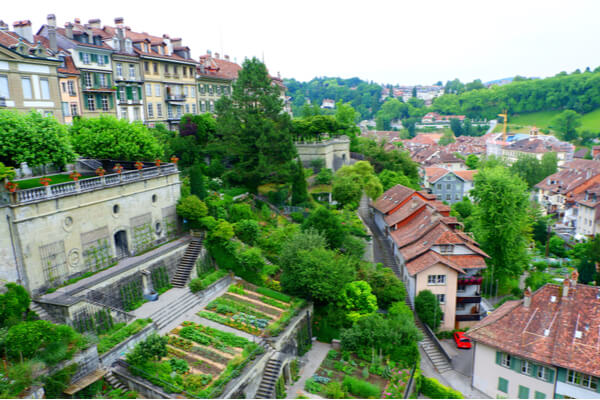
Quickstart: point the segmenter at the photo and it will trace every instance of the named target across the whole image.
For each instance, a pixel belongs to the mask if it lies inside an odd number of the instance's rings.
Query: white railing
[[[70,195],[102,188],[117,184],[138,181],[162,175],[167,175],[179,172],[175,164],[164,164],[164,165],[145,168],[138,170],[125,171],[120,174],[115,173],[99,177],[92,178],[46,186],[16,191],[12,196],[13,204],[21,204]]]

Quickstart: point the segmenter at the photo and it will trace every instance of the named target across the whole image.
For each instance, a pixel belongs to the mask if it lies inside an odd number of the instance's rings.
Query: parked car
[[[464,332],[455,332],[453,336],[456,344],[458,348],[469,349],[472,347],[472,343],[471,343],[470,339],[464,336]]]

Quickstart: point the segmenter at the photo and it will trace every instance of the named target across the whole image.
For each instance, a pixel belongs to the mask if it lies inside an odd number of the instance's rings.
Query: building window
[[[120,86],[119,89],[119,100],[124,102],[125,100],[126,102],[126,90],[124,86]]]
[[[78,107],[77,103],[70,103],[71,115],[73,116],[77,116],[79,115],[78,111]]]
[[[182,114],[182,108],[184,107],[180,106],[177,106],[176,109],[177,114],[176,112],[176,114],[178,118],[181,118]]]
[[[162,118],[163,116],[162,108],[162,104],[161,103],[157,103],[156,107],[157,109],[157,116],[158,118]]]
[[[186,103],[185,106],[185,111],[186,113],[190,113],[190,105]]]
[[[521,360],[521,373],[525,374],[526,375],[531,375],[532,371],[532,367],[531,363],[526,360]]]
[[[214,102],[212,101],[210,101],[210,112],[213,113],[214,111]]]
[[[139,100],[139,95],[138,88],[136,87],[132,87],[132,99],[135,103],[136,102]]]
[[[133,112],[134,110],[134,120],[139,121],[137,120],[141,120],[140,112],[140,108],[138,107],[134,107]]]
[[[155,97],[160,97],[161,95],[161,88],[160,84],[155,84]]]
[[[596,390],[598,386],[597,383],[597,378],[592,376],[571,370],[568,370],[567,377],[567,382],[572,384],[577,385],[594,390]]]
[[[147,107],[148,118],[154,118],[154,113],[153,104],[148,102]]]
[[[105,62],[104,64],[104,56],[100,55],[98,55],[97,58],[97,64],[100,66],[104,66]]]
[[[106,74],[99,74],[99,79],[100,87],[107,87],[107,83]]]
[[[446,275],[437,275],[437,284],[445,284],[446,282]]]
[[[144,70],[145,72],[149,72],[149,63],[150,62],[146,61],[144,63]]]
[[[45,79],[40,79],[41,94],[41,98],[45,100],[51,99],[50,98],[50,94],[49,83],[48,79],[43,78]]]
[[[197,114],[197,106],[195,102],[193,105],[192,103],[192,112],[193,114]]]
[[[126,39],[125,43],[126,51],[126,52],[131,53],[133,49],[132,48],[132,43],[130,39]]]
[[[109,100],[107,95],[103,95],[102,98],[102,110],[104,111],[108,111],[109,109]]]
[[[187,77],[187,68],[184,67],[182,68],[183,72],[183,76],[186,77]]]
[[[153,70],[154,74],[158,74],[158,63],[154,62],[153,63]]]
[[[206,104],[203,100],[201,103],[201,112],[204,113],[206,112]]]
[[[436,184],[436,188],[440,190],[442,189],[442,184],[438,184],[440,183]]]
[[[213,95],[213,85],[208,85],[209,93],[209,95]]]
[[[31,99],[32,97],[32,92],[31,79],[28,77],[23,77],[22,79],[22,83],[23,97],[26,99]]]
[[[440,253],[443,254],[452,254],[453,252],[453,245],[440,245]]]
[[[183,94],[186,96],[188,96],[188,87],[186,86],[184,86],[183,90]]]
[[[64,93],[66,92],[66,86],[65,82],[62,82],[61,85],[63,94]]]
[[[172,119],[173,117],[172,105],[171,104],[167,104],[167,117],[168,119]]]
[[[173,68],[173,73],[176,74],[178,73],[178,69],[177,65],[174,65]]]
[[[193,98],[195,98],[195,87],[192,86],[188,89],[190,89],[190,96]]]
[[[117,77],[122,78],[123,75],[122,70],[122,65],[121,63],[117,63],[116,66],[116,71]]]
[[[121,107],[120,109],[121,119],[128,119],[128,115],[127,108],[125,107]]]
[[[498,390],[505,393],[508,393],[508,380],[500,377],[498,379]]]
[[[164,71],[167,75],[169,72],[169,66],[168,64],[164,64]]]
[[[129,79],[134,80],[136,79],[136,75],[135,66],[134,64],[129,64]]]
[[[447,184],[446,187],[447,190],[452,190],[452,184]]]
[[[216,86],[216,94],[219,95],[221,94],[221,86]]]
[[[61,102],[61,103],[63,114],[65,117],[69,117],[70,115],[68,104],[67,102]]]
[[[223,93],[224,95],[228,95],[229,93],[229,88],[226,86],[224,86],[223,89]]]
[[[86,53],[84,52],[79,54],[83,55],[82,56],[82,60],[84,64],[90,64],[90,57],[89,53]]]
[[[428,275],[428,284],[431,285],[435,284],[436,282],[436,275]]]
[[[549,368],[542,366],[538,365],[537,370],[537,377],[542,380],[546,381],[550,381],[550,375],[551,371]]]
[[[76,96],[76,93],[74,87],[74,82],[71,80],[70,79],[67,83],[68,92],[70,96]]]
[[[436,294],[436,297],[440,305],[441,304],[445,304],[445,294]]]
[[[519,385],[518,390],[518,398],[521,399],[528,399],[529,397],[529,388]]]
[[[95,103],[94,96],[92,95],[88,95],[87,98],[88,109],[91,111],[95,111],[96,107],[95,108]]]
[[[201,84],[199,88],[200,92],[200,94],[204,94],[205,92],[205,88],[203,84]]]
[[[501,358],[501,365],[505,367],[510,368],[511,366],[511,355],[506,353],[502,353]]]
[[[447,200],[451,200],[451,194],[446,194],[445,199]]]
[[[146,95],[147,97],[151,97],[152,95],[152,85],[150,83],[146,83],[145,87],[146,89]]]
[[[10,98],[9,88],[8,83],[8,77],[3,75],[0,75],[0,97],[5,98]]]
[[[92,78],[91,73],[87,72],[85,72],[84,75],[84,80],[86,88],[91,88],[92,86]]]

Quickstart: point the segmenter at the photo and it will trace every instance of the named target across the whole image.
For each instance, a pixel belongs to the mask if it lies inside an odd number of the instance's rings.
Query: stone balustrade
[[[125,171],[120,174],[116,173],[98,177],[51,185],[16,191],[15,193],[11,193],[11,204],[18,205],[56,198],[114,186],[119,184],[145,180],[150,178],[178,173],[177,165],[170,163],[136,170]]]

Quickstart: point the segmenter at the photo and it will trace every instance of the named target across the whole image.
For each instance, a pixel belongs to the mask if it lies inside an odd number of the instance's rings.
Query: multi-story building
[[[0,108],[8,108],[23,111],[37,110],[46,115],[54,115],[59,121],[63,120],[57,70],[61,65],[60,59],[48,48],[41,43],[39,35],[34,37],[30,21],[19,21],[14,23],[14,31],[9,31],[7,25],[0,20]]]
[[[111,47],[104,43],[104,33],[100,28],[100,20],[89,20],[90,24],[82,25],[80,19],[75,19],[74,23],[67,22],[64,28],[56,28],[50,23],[43,25],[38,34],[49,39],[55,35],[58,47],[67,51],[71,56],[75,66],[80,72],[80,83],[82,95],[82,107],[81,115],[85,117],[93,117],[104,113],[116,115],[116,109],[115,94],[116,90],[112,74],[112,64],[111,60],[113,51]]]
[[[131,121],[145,121],[145,113],[143,89],[143,80],[140,65],[140,59],[133,46],[131,39],[125,37],[123,22],[123,18],[115,18],[115,27],[105,26],[101,29],[105,33],[103,37],[105,43],[113,49],[112,60],[113,75],[116,88],[116,92],[117,114],[119,118]]]
[[[59,89],[61,97],[64,120],[65,124],[71,124],[75,118],[81,115],[82,106],[81,103],[80,71],[76,68],[71,56],[67,54],[61,54],[60,56],[63,61],[63,65],[58,69],[59,85]]]
[[[474,359],[472,385],[492,398],[600,398],[600,356],[598,350],[600,326],[600,287],[578,284],[576,271],[561,285],[547,284],[533,293],[527,288],[523,299],[508,301],[470,329],[466,334],[474,341]]]
[[[467,170],[451,171],[443,168],[433,167],[424,168],[425,173],[423,181],[423,187],[430,189],[433,194],[440,200],[452,204],[461,201],[465,196],[469,196],[469,192],[473,187],[473,176],[478,172],[475,170]]]
[[[450,207],[437,200],[435,196],[424,191],[415,191],[401,185],[397,185],[387,191],[371,205],[377,227],[386,237],[400,268],[401,277],[405,283],[410,301],[414,303],[414,298],[420,291],[429,290],[436,295],[442,310],[442,329],[450,330],[467,326],[481,319],[485,313],[481,299],[481,270],[486,267],[485,259],[489,257],[468,234],[458,229],[461,224],[454,218],[449,216]]]
[[[187,112],[193,113],[197,106],[195,82],[196,70],[196,62],[191,59],[190,48],[182,46],[181,39],[171,39],[166,35],[159,37],[143,33],[134,32],[129,27],[125,27],[124,32],[126,40],[131,40],[134,52],[139,56],[143,82],[143,89],[146,113],[146,121],[151,127],[158,123],[165,123],[172,129],[178,126],[179,121],[182,115]]]
[[[200,57],[200,62],[197,68],[198,109],[201,114],[206,112],[215,113],[215,102],[224,95],[230,95],[233,83],[237,78],[238,73],[241,68],[238,64],[230,61],[228,54],[221,58],[219,53],[215,53],[213,58],[212,52],[208,51],[206,55]]]
[[[593,236],[600,233],[600,183],[596,183],[589,187],[575,197],[575,202],[577,210],[576,237]]]

